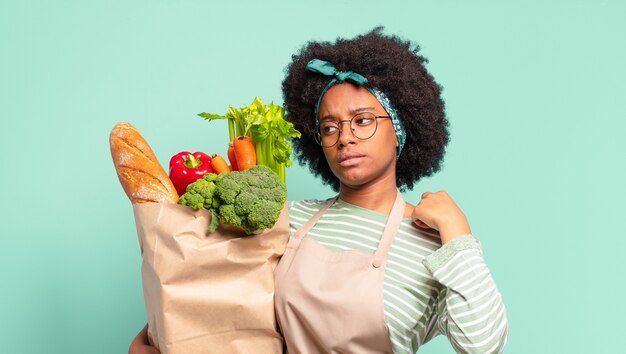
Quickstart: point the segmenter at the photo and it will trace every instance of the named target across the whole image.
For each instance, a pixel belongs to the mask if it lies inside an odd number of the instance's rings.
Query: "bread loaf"
[[[167,203],[178,203],[178,196],[176,190],[169,177],[162,167],[148,144],[135,127],[126,122],[120,122],[110,132],[110,145],[112,158],[120,181],[125,192],[133,204],[138,203],[158,202]]]

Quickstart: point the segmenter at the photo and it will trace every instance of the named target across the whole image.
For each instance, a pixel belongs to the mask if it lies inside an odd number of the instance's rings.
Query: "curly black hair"
[[[340,71],[352,71],[365,76],[370,84],[385,93],[398,111],[406,129],[406,141],[396,165],[396,182],[400,190],[413,189],[414,183],[439,171],[449,139],[448,122],[445,116],[444,102],[441,96],[442,87],[436,83],[424,66],[429,60],[419,54],[420,46],[393,36],[382,35],[383,27],[377,27],[369,32],[351,39],[337,38],[336,43],[311,41],[304,45],[299,52],[292,56],[292,61],[286,68],[286,76],[282,83],[283,98],[287,117],[302,134],[301,139],[294,139],[293,144],[295,155],[300,165],[308,165],[313,174],[321,177],[323,182],[331,186],[333,190],[338,191],[340,183],[329,167],[321,147],[314,138],[315,105],[322,91],[332,78],[311,72],[306,69],[307,62],[315,58],[331,62]]]

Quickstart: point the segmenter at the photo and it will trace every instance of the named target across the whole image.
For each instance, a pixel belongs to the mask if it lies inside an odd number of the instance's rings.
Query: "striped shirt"
[[[404,218],[389,251],[384,280],[384,313],[393,349],[396,354],[415,353],[420,346],[439,334],[446,335],[457,353],[501,353],[508,337],[508,324],[504,304],[483,258],[479,241],[471,235],[458,237],[442,247],[439,235],[416,227],[410,218]],[[356,250],[372,253],[376,251],[388,216],[383,214],[350,204],[338,199],[309,232],[306,236],[335,251]],[[325,204],[327,200],[306,200],[289,202],[289,213],[291,236]]]

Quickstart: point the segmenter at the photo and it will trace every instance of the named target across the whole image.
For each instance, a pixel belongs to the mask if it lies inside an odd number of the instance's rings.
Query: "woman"
[[[437,335],[444,334],[458,353],[498,353],[503,350],[508,334],[506,312],[499,293],[482,256],[479,241],[473,237],[466,217],[445,191],[425,192],[416,206],[404,202],[398,189],[411,189],[418,180],[439,170],[449,136],[439,87],[424,67],[426,59],[417,53],[419,48],[396,37],[383,35],[380,27],[351,40],[339,39],[334,43],[311,42],[293,57],[283,84],[286,112],[303,137],[293,143],[297,157],[340,194],[336,198],[289,203],[292,234],[288,247],[275,272],[277,318],[290,353],[414,353],[422,345]],[[130,353],[150,353],[144,328],[131,345]]]

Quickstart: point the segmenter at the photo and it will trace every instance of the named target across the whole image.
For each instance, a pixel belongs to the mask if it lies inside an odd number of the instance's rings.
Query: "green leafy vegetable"
[[[293,138],[301,138],[301,133],[294,128],[293,124],[285,120],[285,113],[283,107],[272,103],[264,104],[258,96],[250,105],[236,109],[230,106],[228,112],[224,115],[204,113],[197,114],[206,120],[211,121],[217,119],[228,119],[230,140],[234,140],[236,136],[244,135],[251,137],[255,145],[257,164],[267,166],[278,175],[283,184],[285,184],[285,168],[292,165],[291,155],[292,149],[289,141]]]
[[[185,194],[180,197],[179,204],[190,206],[194,209],[210,209],[213,215],[212,222],[209,228],[209,232],[216,231],[218,218],[222,223],[237,226],[243,229],[247,234],[251,234],[255,231],[273,227],[279,217],[287,196],[286,188],[276,173],[266,166],[255,166],[247,170],[239,172],[235,171],[217,175],[210,173],[206,174],[203,178],[189,185]]]

